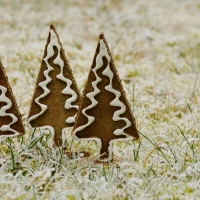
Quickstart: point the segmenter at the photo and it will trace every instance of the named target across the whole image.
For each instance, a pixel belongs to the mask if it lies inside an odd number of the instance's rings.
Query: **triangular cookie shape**
[[[104,161],[108,160],[112,160],[112,142],[118,140],[130,140],[139,138],[139,136],[135,124],[135,120],[133,116],[124,91],[118,74],[113,61],[110,51],[103,33],[101,33],[94,58],[85,88],[83,92],[82,100],[78,112],[75,124],[73,128],[73,134],[79,138],[85,140],[96,140],[99,148],[99,160]]]
[[[74,125],[75,119],[76,114],[79,107],[80,98],[80,94],[75,80],[68,62],[66,58],[64,50],[61,43],[58,35],[53,25],[51,25],[49,33],[39,74],[36,83],[35,90],[33,95],[29,113],[28,118],[28,125],[33,128],[34,127],[40,127],[43,129],[49,129],[53,135],[56,146],[62,146],[62,132],[65,128],[70,127]]]
[[[12,91],[10,86],[3,66],[0,59],[0,136],[10,136],[21,135],[25,133],[25,131],[21,116],[16,102]]]

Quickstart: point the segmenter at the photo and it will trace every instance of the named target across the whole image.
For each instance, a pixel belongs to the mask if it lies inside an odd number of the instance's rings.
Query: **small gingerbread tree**
[[[21,115],[18,108],[17,104],[14,97],[10,86],[8,80],[3,66],[0,59],[0,136],[11,136],[20,135],[25,133],[24,126],[22,120]]]
[[[32,100],[28,117],[28,125],[32,127],[40,127],[44,129],[47,128],[54,134],[54,141],[57,146],[61,146],[62,142],[61,135],[64,128],[70,127],[74,124],[77,111],[79,107],[80,96],[79,91],[68,62],[65,56],[65,53],[60,41],[59,37],[53,25],[51,25],[45,49],[44,56],[42,61],[41,66]]]
[[[116,69],[109,49],[103,33],[101,33],[94,58],[85,88],[83,94],[82,100],[78,112],[75,124],[73,128],[73,134],[79,138],[85,140],[96,140],[99,148],[99,155],[98,159],[103,161],[106,160],[112,160],[112,142],[118,140],[130,140],[135,139],[139,137],[135,124],[135,121],[131,110],[127,100],[119,77]]]

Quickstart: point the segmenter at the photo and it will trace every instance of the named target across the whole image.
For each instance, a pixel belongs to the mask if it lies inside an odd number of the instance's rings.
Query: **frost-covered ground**
[[[37,134],[27,130],[26,136],[16,139],[1,139],[0,150],[0,199],[121,199],[200,199],[200,141],[200,76],[200,0],[150,0],[98,1],[68,0],[37,0],[33,1],[25,0],[0,0],[0,56],[4,65],[25,123],[31,99],[49,29],[49,24],[54,23],[79,86],[83,89],[94,54],[100,31],[104,32],[110,48],[129,100],[132,105],[138,128],[141,134],[141,141],[116,144],[115,151],[116,161],[107,165],[94,164],[91,158],[81,158],[81,154],[70,159],[61,149],[53,148],[47,134]],[[73,141],[68,133],[67,149],[74,151],[85,149],[95,156],[96,148],[95,143],[90,142],[89,145]]]

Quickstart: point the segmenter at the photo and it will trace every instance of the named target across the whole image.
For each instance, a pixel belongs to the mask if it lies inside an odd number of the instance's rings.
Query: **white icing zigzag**
[[[87,117],[88,121],[87,124],[81,126],[75,129],[74,133],[76,136],[76,133],[84,129],[90,125],[95,119],[95,117],[91,116],[86,113],[86,111],[96,106],[98,103],[95,98],[95,97],[100,91],[97,86],[98,83],[102,81],[102,79],[98,76],[97,71],[99,69],[103,66],[103,57],[105,52],[104,51],[100,45],[100,51],[96,58],[96,65],[92,70],[95,76],[96,80],[92,82],[92,86],[94,90],[86,95],[91,101],[92,102],[89,106],[82,110],[83,115]]]
[[[56,36],[54,32],[51,29],[51,34],[53,38],[54,36],[55,41],[54,45],[56,46],[58,50],[58,54],[55,60],[54,59],[54,64],[56,64],[60,66],[61,70],[60,74],[56,76],[56,77],[62,81],[63,81],[67,84],[66,88],[62,90],[61,94],[71,95],[71,97],[70,98],[66,100],[65,104],[65,108],[68,109],[74,108],[78,110],[79,106],[75,105],[73,105],[71,104],[77,100],[77,95],[75,91],[71,89],[72,81],[69,79],[65,78],[63,74],[64,64],[63,60],[62,60],[60,55],[61,47],[57,39],[56,41]],[[68,123],[74,123],[75,121],[76,113],[75,116],[71,117],[67,117],[69,118],[65,121]]]
[[[54,56],[54,51],[53,47],[56,46],[58,50],[58,55],[54,61],[54,64],[56,64],[60,66],[61,70],[60,74],[56,76],[59,79],[67,84],[66,88],[60,92],[63,94],[72,95],[72,97],[66,100],[65,104],[65,108],[67,109],[74,108],[78,109],[78,106],[74,105],[72,105],[72,102],[76,101],[77,97],[77,94],[71,89],[72,81],[64,77],[63,73],[64,63],[60,56],[61,47],[59,43],[56,35],[54,31],[52,30],[50,30],[50,42],[47,47],[47,55],[44,59],[45,62],[47,66],[47,68],[44,72],[44,77],[45,75],[46,80],[38,84],[43,89],[44,93],[35,99],[35,103],[40,106],[41,110],[38,114],[31,116],[28,120],[29,126],[30,124],[30,122],[35,119],[42,115],[47,109],[47,106],[39,102],[39,101],[50,93],[50,91],[47,87],[47,86],[52,80],[49,76],[49,74],[53,69],[48,62],[49,59]],[[69,117],[66,121],[67,123],[71,123],[75,121],[75,116],[73,117]]]
[[[38,114],[31,116],[28,120],[29,125],[31,121],[37,118],[43,114],[47,109],[47,107],[46,105],[39,102],[39,101],[50,93],[50,91],[47,87],[47,86],[52,80],[49,76],[49,72],[50,72],[55,69],[53,69],[49,64],[48,61],[49,57],[50,58],[54,55],[53,44],[52,38],[51,37],[49,45],[47,47],[47,55],[44,59],[45,62],[47,66],[47,68],[44,72],[44,77],[45,75],[46,80],[40,83],[39,84],[39,85],[43,90],[44,91],[42,95],[41,95],[35,99],[35,103],[41,108],[41,110]]]
[[[120,107],[120,110],[117,110],[114,114],[112,119],[115,121],[117,121],[121,120],[125,121],[126,125],[124,128],[115,130],[114,133],[116,135],[124,135],[128,137],[131,137],[125,133],[124,130],[129,127],[131,126],[131,122],[126,118],[123,118],[119,116],[124,113],[126,111],[126,107],[125,106],[119,99],[121,95],[121,93],[113,88],[112,86],[113,76],[114,76],[112,71],[111,70],[109,65],[110,61],[110,57],[108,54],[107,49],[103,40],[100,40],[100,51],[96,58],[96,67],[93,69],[91,70],[94,72],[96,79],[96,80],[92,82],[92,87],[93,85],[94,90],[86,95],[92,102],[91,105],[82,110],[83,115],[87,117],[88,121],[87,124],[81,126],[76,129],[75,130],[74,134],[76,135],[77,132],[82,130],[90,125],[96,119],[92,116],[90,116],[86,114],[86,111],[96,106],[98,103],[94,98],[100,91],[97,86],[98,83],[102,80],[98,75],[96,72],[97,72],[97,70],[103,66],[103,56],[105,56],[106,57],[108,61],[108,65],[102,74],[106,76],[110,79],[110,81],[109,85],[105,87],[106,90],[112,93],[116,96],[114,100],[110,103],[111,106]]]
[[[7,89],[5,87],[1,86],[0,87],[0,91],[2,92],[0,96],[0,102],[6,103],[8,105],[3,106],[0,110],[0,116],[4,117],[7,116],[11,117],[12,118],[12,122],[10,124],[1,126],[0,129],[0,131],[6,132],[4,131],[10,131],[14,133],[14,134],[18,134],[17,133],[13,128],[12,130],[11,125],[18,121],[17,117],[14,114],[8,113],[5,112],[10,109],[12,107],[12,103],[6,96]]]
[[[119,135],[124,135],[128,137],[130,137],[123,131],[127,128],[131,126],[131,122],[126,118],[123,118],[119,116],[124,113],[125,113],[126,109],[125,105],[121,102],[119,98],[120,98],[121,94],[120,92],[114,89],[112,85],[113,79],[114,74],[113,73],[111,70],[109,65],[110,61],[110,56],[108,54],[107,49],[103,40],[100,40],[100,47],[101,45],[103,50],[104,48],[104,55],[107,59],[108,61],[108,65],[102,73],[103,75],[107,76],[110,80],[110,81],[109,85],[105,87],[106,90],[112,93],[116,96],[114,100],[110,103],[111,106],[120,107],[120,110],[117,110],[114,114],[112,119],[115,121],[118,121],[123,120],[126,124],[126,126],[124,128],[115,130],[114,133],[114,134],[118,136]]]

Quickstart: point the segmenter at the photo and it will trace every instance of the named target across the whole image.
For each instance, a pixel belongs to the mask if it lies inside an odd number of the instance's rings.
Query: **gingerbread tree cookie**
[[[135,125],[135,121],[131,110],[127,100],[119,77],[116,69],[109,49],[103,33],[101,33],[94,58],[85,88],[83,94],[82,100],[78,112],[75,124],[73,128],[73,134],[79,138],[85,140],[96,140],[99,148],[99,160],[112,160],[112,142],[118,140],[128,140],[137,139],[139,136]]]
[[[78,108],[79,108],[80,94],[68,62],[65,56],[65,53],[60,41],[59,37],[53,25],[51,25],[48,37],[40,70],[36,84],[34,94],[32,100],[28,117],[28,125],[32,127],[40,127],[44,129],[49,129],[54,136],[54,141],[57,147],[62,145],[61,135],[64,128],[73,126]]]
[[[25,133],[24,126],[22,120],[21,115],[19,111],[14,97],[10,86],[3,66],[0,59],[0,136],[11,136],[20,135]]]

